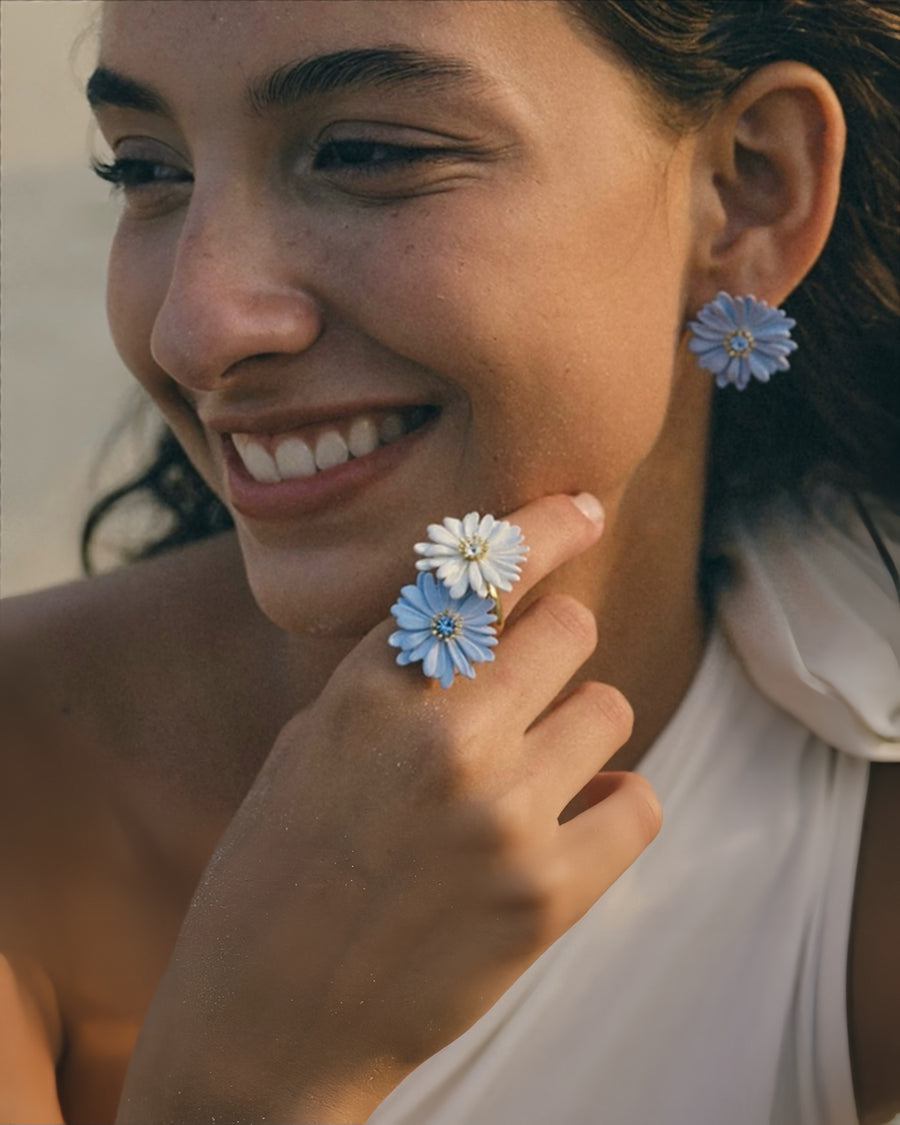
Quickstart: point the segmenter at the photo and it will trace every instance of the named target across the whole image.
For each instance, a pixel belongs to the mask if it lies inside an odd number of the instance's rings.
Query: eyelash
[[[376,175],[384,171],[393,171],[416,164],[446,158],[448,154],[443,149],[401,145],[387,142],[357,139],[329,140],[316,152],[313,163],[314,170],[324,170],[343,171],[358,175]],[[367,155],[371,158],[376,151],[389,154],[387,159],[371,160],[365,164],[354,158]],[[335,160],[336,156],[341,158],[342,162]]]
[[[162,183],[184,183],[192,181],[190,174],[158,161],[135,158],[121,158],[108,162],[92,160],[92,168],[96,175],[116,188],[131,189]]]
[[[346,172],[352,175],[369,176],[397,170],[417,164],[446,158],[447,152],[441,149],[401,145],[376,141],[349,139],[345,140],[330,140],[315,152],[312,167],[318,171]],[[159,161],[137,158],[119,158],[109,162],[92,160],[92,168],[96,175],[116,188],[126,190],[166,183],[188,183],[192,178],[190,174]],[[380,151],[382,159],[371,159]]]

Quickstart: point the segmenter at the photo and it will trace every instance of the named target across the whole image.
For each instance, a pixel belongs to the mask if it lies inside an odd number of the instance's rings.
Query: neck
[[[554,589],[575,595],[595,612],[599,629],[598,647],[574,680],[599,680],[621,689],[635,713],[632,737],[609,761],[607,769],[633,769],[670,721],[697,672],[705,648],[707,625],[699,594],[698,563],[702,531],[705,467],[705,442],[710,400],[709,386],[692,371],[679,380],[666,422],[652,453],[615,497],[604,496],[607,529],[595,548],[558,570],[532,592],[536,595]],[[355,643],[347,638],[302,638],[280,634],[282,690],[295,710],[315,700],[334,668]]]
[[[577,678],[601,680],[620,689],[632,706],[635,718],[632,736],[608,763],[607,769],[633,769],[665,728],[688,690],[702,659],[709,627],[700,596],[698,566],[702,533],[705,471],[705,441],[710,401],[709,386],[690,375],[680,379],[667,420],[654,450],[617,496],[605,499],[608,525],[596,548],[573,563],[565,575],[560,572],[558,588],[576,595],[595,611],[600,639],[594,654]]]

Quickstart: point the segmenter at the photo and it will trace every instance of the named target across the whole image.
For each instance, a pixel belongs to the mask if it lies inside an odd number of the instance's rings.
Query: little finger
[[[567,901],[568,918],[561,920],[566,927],[573,925],[590,907],[631,865],[656,837],[662,822],[662,813],[654,792],[648,781],[640,775],[629,772],[611,772],[598,776],[595,793],[606,793],[597,803],[559,827],[560,856],[568,890]]]
[[[625,697],[614,687],[593,680],[581,684],[559,704],[532,726],[526,735],[526,775],[521,784],[527,787],[529,803],[538,815],[560,816],[574,798],[582,794],[611,757],[630,738],[633,722],[633,713]],[[584,808],[609,794],[607,790],[589,801],[586,794]]]

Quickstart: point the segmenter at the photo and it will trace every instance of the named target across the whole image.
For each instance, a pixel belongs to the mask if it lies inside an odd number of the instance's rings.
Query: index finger
[[[488,649],[497,641],[491,622],[516,606],[529,591],[559,565],[593,544],[602,532],[603,510],[598,500],[584,492],[575,496],[556,494],[536,500],[511,513],[509,520],[499,521],[493,516],[470,512],[463,518],[445,518],[442,524],[428,525],[429,543],[416,543],[420,576],[415,586],[404,586],[392,612],[400,629],[389,637],[389,644],[402,650],[396,663],[404,665],[421,661],[425,676],[438,679],[444,688],[450,687],[457,671],[472,679],[475,664],[492,658]],[[499,588],[506,592],[501,604]]]
[[[563,563],[576,556],[595,543],[603,532],[604,512],[599,500],[588,492],[575,495],[558,494],[540,498],[505,516],[506,521],[520,528],[529,553],[522,567],[521,580],[500,597],[504,615],[509,614],[528,592],[544,578]]]
[[[506,516],[506,521],[520,530],[529,553],[522,565],[521,579],[502,597],[502,610],[505,616],[544,578],[560,565],[594,544],[601,535],[603,527],[603,510],[599,501],[587,492],[576,495],[555,494],[530,502]],[[460,627],[460,620],[452,607],[441,612],[433,591],[440,588],[448,598],[458,596],[449,584],[459,578],[460,558],[454,557],[449,580],[444,577],[442,559],[430,554],[417,565],[419,569],[436,569],[439,576],[428,587],[406,586],[392,610],[398,631],[388,638],[391,645],[401,649],[394,662],[403,665],[420,663],[426,679],[438,678],[444,687],[449,687],[454,675],[453,665],[467,667],[466,676],[473,674],[466,654],[478,662],[485,659],[474,642],[479,639],[462,637],[455,633],[446,641],[461,647],[462,656],[437,643],[441,639],[435,629],[444,625]],[[454,542],[445,542],[447,534],[458,535],[460,521],[454,520],[432,530],[433,542],[444,542],[445,549],[439,553],[446,558],[446,545],[454,548]],[[393,623],[384,622],[369,634],[368,643],[382,644]],[[406,676],[409,686],[423,687],[421,679]],[[487,624],[487,619],[482,622],[472,620],[469,625],[477,631]],[[490,570],[480,576],[485,581],[490,581]],[[457,549],[460,555],[466,543],[461,541]],[[471,522],[477,518],[474,512],[466,521]],[[494,640],[481,638],[489,646]],[[463,573],[463,585],[469,581]]]

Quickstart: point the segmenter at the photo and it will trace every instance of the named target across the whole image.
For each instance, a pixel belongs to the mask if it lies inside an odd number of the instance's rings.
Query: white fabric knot
[[[726,552],[734,567],[734,582],[719,595],[718,610],[722,628],[753,682],[772,700],[830,745],[851,755],[874,761],[900,761],[900,603],[888,572],[868,532],[849,501],[824,491],[811,519],[787,503],[776,505],[757,530],[735,525]],[[872,503],[867,504],[891,557],[900,563],[900,518]]]

